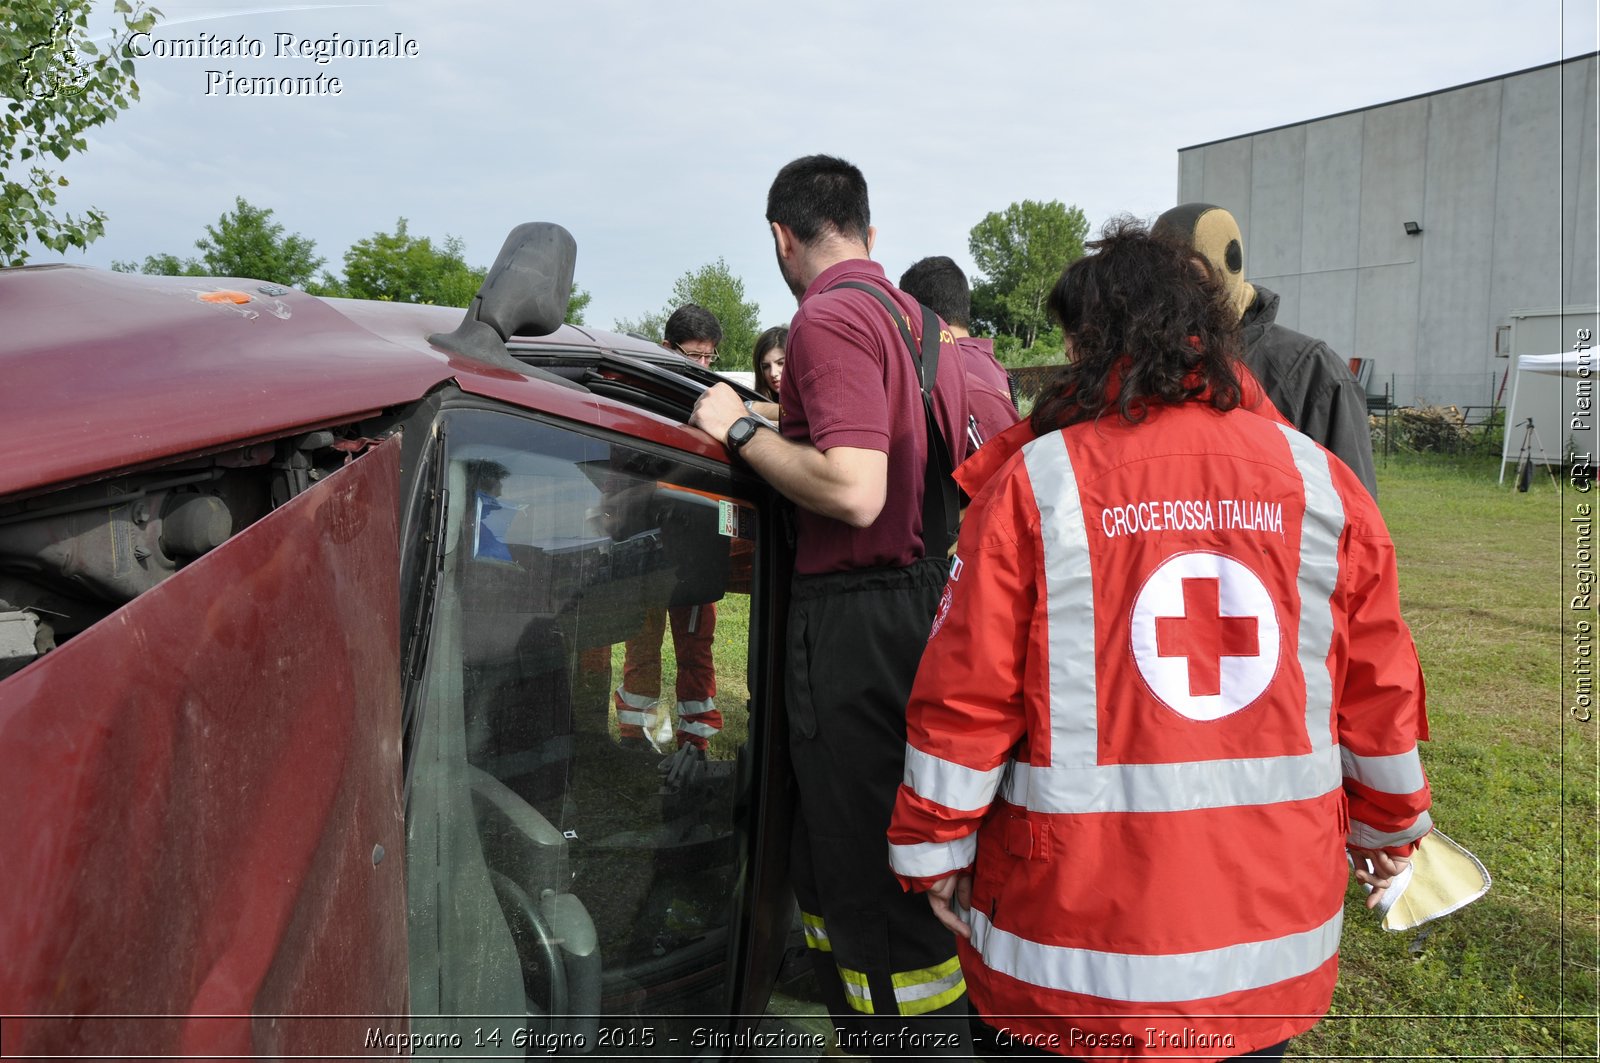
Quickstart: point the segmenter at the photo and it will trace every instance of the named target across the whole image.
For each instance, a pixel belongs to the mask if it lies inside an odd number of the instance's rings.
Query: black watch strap
[[[730,427],[727,437],[727,444],[730,451],[736,452],[754,436],[759,429],[761,423],[753,417],[748,416],[737,419]]]

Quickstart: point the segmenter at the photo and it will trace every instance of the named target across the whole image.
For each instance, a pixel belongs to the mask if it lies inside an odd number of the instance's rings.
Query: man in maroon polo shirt
[[[970,336],[971,310],[970,288],[966,276],[949,256],[930,256],[917,261],[902,274],[898,285],[901,290],[935,312],[946,324],[962,357],[972,421],[970,444],[975,447],[1010,427],[1019,419],[1009,375],[996,359],[992,340]]]
[[[965,990],[952,938],[888,871],[886,829],[905,764],[904,706],[948,571],[946,555],[953,518],[936,498],[924,512],[924,477],[930,451],[918,366],[888,309],[871,294],[842,284],[863,283],[887,295],[921,342],[922,312],[868,257],[874,240],[865,181],[857,167],[837,158],[809,155],[782,168],[769,191],[767,210],[781,273],[801,304],[790,325],[780,433],[763,428],[724,384],[705,392],[689,421],[721,441],[797,505],[797,568],[787,634],[790,748],[800,795],[791,865],[811,955],[845,1049],[875,1057],[969,1055]],[[961,358],[944,331],[932,396],[936,422],[956,462],[965,457],[968,411]]]

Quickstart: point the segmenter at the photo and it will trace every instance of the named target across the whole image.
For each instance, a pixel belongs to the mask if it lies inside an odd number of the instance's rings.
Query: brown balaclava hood
[[[1235,218],[1225,209],[1207,203],[1188,203],[1173,208],[1160,215],[1153,226],[1153,233],[1177,240],[1191,247],[1208,260],[1223,286],[1227,298],[1237,317],[1241,317],[1255,299],[1255,289],[1245,278],[1242,236]]]

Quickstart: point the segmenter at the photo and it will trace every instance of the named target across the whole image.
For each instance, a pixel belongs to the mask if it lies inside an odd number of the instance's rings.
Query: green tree
[[[1042,365],[1059,365],[1065,362],[1063,335],[1058,325],[1038,334],[1032,346],[1025,346],[1020,338],[1009,334],[998,335],[994,341],[994,352],[997,360],[1008,369]]]
[[[113,261],[110,268],[114,271],[128,273],[141,273],[151,275],[180,276],[205,276],[205,269],[198,259],[181,260],[175,255],[168,253],[147,256],[141,264],[131,261]]]
[[[1080,209],[1055,201],[1043,203],[1026,199],[1008,206],[1004,211],[988,214],[969,233],[969,250],[983,278],[973,286],[973,310],[977,325],[1000,334],[1018,337],[1024,349],[1032,347],[1051,326],[1045,300],[1065,267],[1083,255],[1083,242],[1088,232],[1088,223]]]
[[[235,199],[235,212],[222,214],[216,225],[206,225],[206,236],[195,242],[200,257],[183,259],[169,253],[153,254],[137,265],[130,261],[113,261],[112,270],[161,275],[235,277],[257,279],[300,288],[314,287],[312,279],[325,260],[315,254],[315,242],[296,234],[284,235],[284,225],[272,221],[272,209],[252,206],[240,196]]]
[[[481,286],[486,270],[469,266],[464,259],[464,243],[459,237],[447,235],[437,248],[430,238],[409,235],[407,219],[400,217],[393,233],[381,231],[352,245],[344,256],[345,275],[342,284],[325,275],[324,288],[330,292],[355,298],[466,307]]]
[[[615,331],[643,337],[657,342],[661,340],[668,313],[647,313],[636,319],[618,319],[614,321],[613,327]]]
[[[579,325],[584,325],[584,312],[592,299],[592,294],[574,283],[564,319],[566,324]]]
[[[236,197],[234,214],[224,213],[216,225],[206,227],[207,236],[196,241],[205,275],[242,277],[269,281],[298,288],[308,286],[325,260],[315,254],[315,242],[296,234],[284,235],[284,225],[272,221],[273,209],[255,207],[240,197]]]
[[[122,24],[110,47],[97,46],[87,35],[90,0],[0,0],[0,96],[6,104],[0,118],[0,265],[24,263],[29,256],[26,247],[30,239],[60,254],[70,247],[83,248],[103,234],[107,214],[92,207],[82,216],[56,212],[58,190],[69,182],[42,165],[48,155],[59,163],[87,147],[82,132],[108,122],[140,97],[132,57],[123,50],[129,36],[152,29],[161,12],[144,4],[115,0],[114,9]]]
[[[712,368],[744,368],[753,349],[755,340],[761,331],[759,305],[745,300],[745,290],[742,280],[731,273],[724,259],[719,257],[716,261],[684,274],[674,282],[671,298],[662,312],[644,315],[637,320],[621,319],[614,324],[617,331],[637,333],[659,341],[667,318],[680,306],[691,302],[700,305],[716,316],[723,330],[723,338],[719,346],[719,356]]]

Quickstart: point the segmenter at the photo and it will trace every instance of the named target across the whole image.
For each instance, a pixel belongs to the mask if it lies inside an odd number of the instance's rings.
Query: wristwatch
[[[735,420],[727,432],[727,445],[729,450],[736,453],[743,446],[755,435],[761,425],[754,417],[746,416]]]

